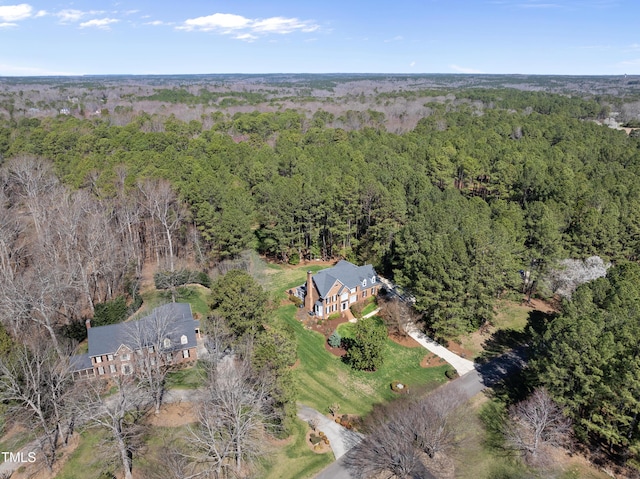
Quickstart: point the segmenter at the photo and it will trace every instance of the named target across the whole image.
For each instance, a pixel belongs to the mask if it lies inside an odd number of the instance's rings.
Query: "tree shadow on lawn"
[[[483,364],[514,349],[526,347],[530,344],[534,335],[540,334],[545,330],[548,323],[555,317],[555,313],[547,313],[537,310],[529,311],[526,327],[522,330],[508,329],[499,329],[493,332],[490,337],[485,340],[482,346],[484,351],[476,358],[476,363]]]
[[[477,359],[477,369],[484,384],[491,389],[490,395],[503,401],[507,404],[512,404],[526,398],[536,384],[527,367],[532,339],[543,332],[546,328],[548,323],[555,317],[555,313],[550,313],[534,310],[529,313],[527,324],[523,331],[519,331],[511,329],[497,330],[485,341],[483,354]]]

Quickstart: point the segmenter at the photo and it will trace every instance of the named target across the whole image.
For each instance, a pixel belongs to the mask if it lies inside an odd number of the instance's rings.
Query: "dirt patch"
[[[149,416],[148,423],[153,426],[168,427],[174,427],[188,424],[196,422],[197,420],[192,404],[175,403],[161,406],[159,415],[151,413]]]
[[[390,334],[389,337],[392,341],[402,346],[410,348],[415,348],[422,347],[416,340],[409,336],[403,336],[394,334]]]
[[[554,300],[549,302],[534,298],[527,302],[524,298],[522,304],[532,310],[540,311],[548,314],[551,313],[557,313],[559,310],[559,305],[558,301]]]
[[[454,341],[449,341],[447,345],[446,344],[447,349],[448,349],[464,359],[469,359],[473,357],[473,353],[469,350],[465,348],[460,344]]]
[[[446,364],[446,361],[432,353],[428,353],[430,354],[425,355],[421,362],[420,361],[420,366],[423,368],[438,367]]]

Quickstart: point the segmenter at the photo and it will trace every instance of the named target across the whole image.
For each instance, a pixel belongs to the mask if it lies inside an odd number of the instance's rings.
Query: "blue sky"
[[[341,0],[263,0],[205,1],[125,0],[121,1],[81,0],[70,2],[63,0],[0,0],[0,76],[104,74],[278,73],[503,73],[595,75],[640,74],[640,0],[409,0],[379,1]]]

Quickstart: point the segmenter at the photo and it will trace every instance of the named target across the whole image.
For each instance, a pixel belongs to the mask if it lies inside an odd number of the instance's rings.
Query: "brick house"
[[[197,360],[197,339],[200,333],[200,323],[193,318],[190,305],[186,303],[169,303],[153,310],[149,315],[135,321],[96,327],[91,327],[87,320],[88,353],[72,357],[71,366],[76,376],[99,376],[106,377],[131,374],[135,367],[136,355],[141,355],[144,349],[146,354],[163,355],[161,359],[168,365],[176,365]]]
[[[345,260],[341,260],[334,267],[322,270],[315,274],[307,272],[307,283],[290,292],[303,300],[305,310],[321,318],[326,318],[332,314],[345,312],[351,305],[364,301],[368,298],[377,294],[380,286],[379,279],[372,265],[357,266]]]

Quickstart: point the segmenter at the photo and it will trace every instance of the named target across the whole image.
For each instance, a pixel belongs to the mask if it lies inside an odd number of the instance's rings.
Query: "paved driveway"
[[[305,421],[315,420],[318,421],[318,430],[324,432],[329,440],[333,452],[336,459],[340,458],[350,449],[360,442],[363,436],[360,434],[349,430],[332,420],[328,418],[315,409],[303,405],[299,405],[297,414],[299,418]]]

